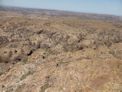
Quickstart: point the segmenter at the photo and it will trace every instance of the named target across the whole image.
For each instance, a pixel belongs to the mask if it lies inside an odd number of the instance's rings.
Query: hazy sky
[[[51,9],[66,10],[73,11],[84,12],[97,13],[106,14],[121,15],[122,17],[122,0],[0,0],[0,5],[12,6],[27,7],[36,8]]]

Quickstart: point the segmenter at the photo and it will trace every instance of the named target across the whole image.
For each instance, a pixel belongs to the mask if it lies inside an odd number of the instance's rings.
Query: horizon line
[[[80,13],[78,14],[82,13],[80,14],[87,14],[98,15],[102,15],[105,16],[103,15],[110,16],[122,17],[122,15],[110,14],[105,13],[101,13],[89,12],[84,12],[78,11],[68,10],[60,9],[56,9],[42,8],[37,8],[35,7],[31,8],[33,7],[28,7],[18,6],[4,5],[0,5],[0,7],[3,7],[8,8],[6,7],[10,8],[8,7],[13,8],[18,8],[29,9],[42,10],[56,11],[68,12],[73,13]]]

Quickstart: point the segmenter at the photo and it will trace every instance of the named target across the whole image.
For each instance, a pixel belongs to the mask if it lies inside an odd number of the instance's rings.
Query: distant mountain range
[[[100,14],[88,13],[74,12],[70,11],[56,10],[42,9],[27,8],[13,7],[0,6],[0,11],[12,11],[21,12],[23,14],[27,14],[25,15],[30,14],[38,14],[42,15],[57,16],[66,16],[64,17],[69,16],[74,16],[79,17],[85,19],[83,18],[92,19],[99,19],[107,21],[122,21],[122,16],[118,16],[105,14]]]

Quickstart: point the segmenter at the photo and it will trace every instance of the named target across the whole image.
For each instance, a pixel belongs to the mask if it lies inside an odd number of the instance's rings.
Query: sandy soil
[[[122,92],[122,21],[120,21],[118,17],[107,16],[103,15],[77,14],[63,12],[45,11],[38,11],[31,13],[21,10],[20,11],[4,10],[1,9],[0,12],[0,92]]]

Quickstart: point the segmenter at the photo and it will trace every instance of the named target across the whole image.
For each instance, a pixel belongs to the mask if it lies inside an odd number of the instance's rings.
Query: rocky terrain
[[[89,14],[85,14],[68,12],[58,11],[22,9],[4,8],[0,8],[0,92],[122,92],[122,21],[122,17],[116,16],[105,15]]]

